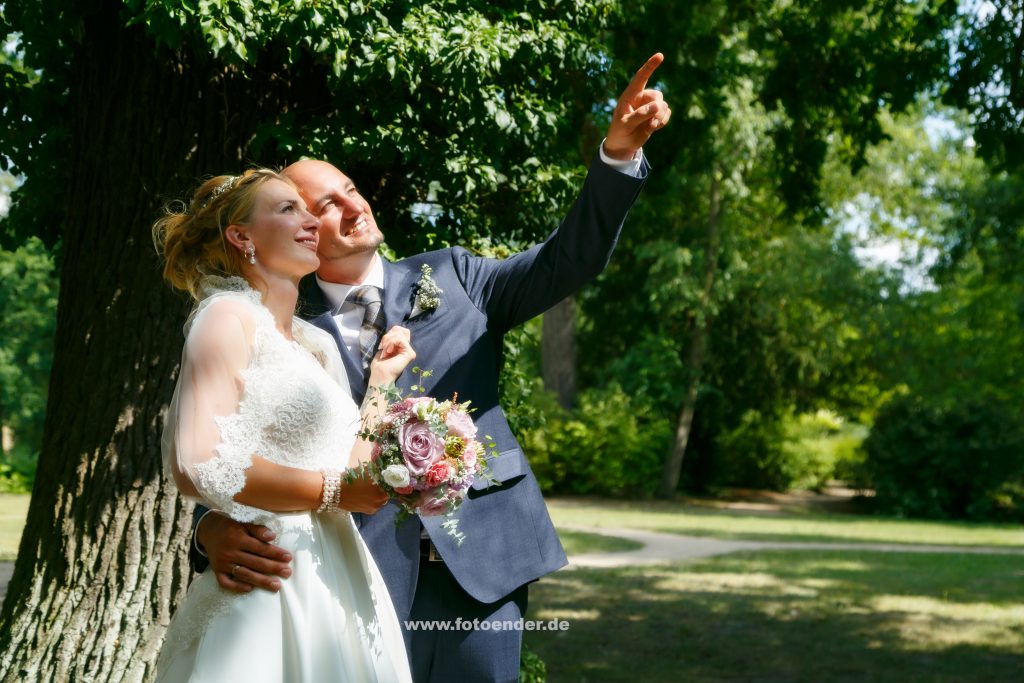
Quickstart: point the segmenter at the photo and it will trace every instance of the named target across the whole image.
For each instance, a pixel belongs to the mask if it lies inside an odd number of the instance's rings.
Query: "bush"
[[[785,419],[783,425],[785,437],[784,452],[790,462],[789,471],[794,478],[790,488],[821,490],[832,480],[838,479],[854,483],[860,478],[859,472],[863,462],[863,453],[861,446],[867,434],[867,429],[862,425],[848,422],[830,411],[820,410],[814,413],[808,413]]]
[[[10,453],[0,456],[0,493],[30,493],[34,482],[38,453],[16,445]]]
[[[750,410],[745,413],[737,427],[721,435],[718,440],[718,455],[713,477],[715,485],[744,487],[782,491],[789,489],[800,473],[784,447],[785,436],[781,421],[773,416],[764,416],[759,411]]]
[[[583,494],[624,495],[651,495],[657,486],[669,441],[670,427],[667,418],[651,417],[641,399],[630,397],[615,383],[606,388],[589,390],[580,394],[578,408],[568,412],[558,406],[553,397],[544,391],[535,396],[547,416],[546,424],[542,427],[524,431],[521,440],[537,479],[544,491]]]
[[[1022,490],[1024,482],[1024,435],[1018,414],[1009,406],[997,400],[972,399],[949,406],[938,405],[921,396],[901,396],[892,400],[883,407],[865,444],[867,473],[876,492],[877,503],[881,510],[906,516],[963,519],[1023,519]]]

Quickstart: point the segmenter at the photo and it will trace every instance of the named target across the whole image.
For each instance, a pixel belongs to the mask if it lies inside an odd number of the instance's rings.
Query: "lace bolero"
[[[222,511],[238,521],[268,523],[274,516],[269,512],[235,502],[234,497],[242,488],[254,455],[281,465],[311,470],[346,468],[359,425],[359,412],[350,395],[339,352],[328,334],[297,318],[293,319],[293,342],[280,333],[271,314],[261,303],[261,295],[242,278],[218,278],[204,277],[202,297],[185,326],[186,341],[178,381],[165,424],[162,445],[165,464],[183,494]]]

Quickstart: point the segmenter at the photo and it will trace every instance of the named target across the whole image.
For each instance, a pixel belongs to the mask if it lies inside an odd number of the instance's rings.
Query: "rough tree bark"
[[[721,239],[721,212],[720,181],[717,173],[713,172],[709,192],[709,211],[707,221],[707,240],[704,258],[705,269],[698,313],[695,318],[686,359],[688,376],[676,429],[663,469],[661,482],[656,493],[657,497],[665,499],[673,498],[678,488],[684,458],[691,432],[703,367],[707,355],[708,341],[713,318],[710,305],[716,276]]]
[[[160,450],[161,417],[172,392],[182,342],[181,327],[188,304],[162,284],[149,230],[162,201],[179,196],[204,175],[240,168],[259,113],[281,108],[269,79],[247,79],[213,64],[193,64],[190,57],[157,49],[141,27],[124,29],[119,18],[120,1],[95,0],[81,29],[81,39],[69,59],[74,76],[67,114],[73,130],[67,157],[70,182],[65,193],[52,200],[66,203],[58,318],[44,438],[29,512],[16,566],[0,616],[0,681],[139,681],[150,677],[166,623],[189,578],[184,552],[191,511],[162,474]]]
[[[575,306],[574,298],[569,296],[544,313],[542,321],[542,372],[544,387],[556,395],[559,403],[563,408],[570,409],[574,406],[576,393]]]

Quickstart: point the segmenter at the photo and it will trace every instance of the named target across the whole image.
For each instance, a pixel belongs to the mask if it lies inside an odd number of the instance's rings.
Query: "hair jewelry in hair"
[[[214,189],[203,203],[200,208],[204,209],[214,202],[219,196],[231,189],[240,176],[229,176]]]

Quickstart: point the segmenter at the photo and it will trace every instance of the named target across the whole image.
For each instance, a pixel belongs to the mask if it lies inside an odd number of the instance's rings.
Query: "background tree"
[[[162,201],[182,195],[208,174],[236,171],[247,163],[278,164],[306,154],[331,158],[359,181],[398,253],[483,236],[526,239],[548,231],[582,176],[573,152],[579,126],[571,94],[600,81],[603,65],[594,41],[613,6],[608,2],[317,2],[190,3],[171,0],[89,0],[68,6],[64,3],[12,0],[3,5],[2,33],[13,38],[24,65],[1,64],[5,105],[0,115],[5,165],[26,178],[4,227],[9,241],[34,233],[52,246],[60,238],[60,292],[52,376],[43,443],[26,531],[0,620],[0,680],[135,680],[150,675],[162,632],[188,573],[182,553],[190,512],[161,474],[159,451],[160,418],[173,386],[187,304],[160,282],[148,231]]]
[[[741,273],[765,253],[763,247],[798,231],[818,229],[823,213],[819,180],[830,142],[847,165],[862,166],[866,149],[884,137],[878,117],[884,107],[902,108],[943,76],[948,54],[943,31],[957,10],[953,2],[907,4],[898,2],[691,3],[684,9],[660,0],[648,0],[627,16],[633,21],[617,33],[616,56],[628,58],[641,44],[675,43],[659,82],[676,104],[670,142],[651,151],[652,162],[660,171],[651,181],[617,258],[586,313],[605,334],[581,345],[588,358],[623,358],[624,374],[641,375],[644,356],[664,364],[668,384],[655,382],[670,400],[676,432],[661,478],[660,495],[672,495],[681,479],[683,454],[701,427],[694,423],[702,395],[736,394],[737,384],[709,382],[705,369],[710,358],[721,358],[714,329],[724,301],[758,301],[749,311],[767,310],[776,303],[762,297],[752,278],[745,298],[739,296]],[[780,336],[741,337],[789,358],[775,358],[780,373],[763,375],[774,366],[749,363],[763,385],[771,385],[788,368],[792,369],[780,391],[796,390],[808,365],[815,365],[815,349],[776,343]],[[733,411],[724,424],[738,425],[746,409]],[[629,302],[634,291],[648,294],[644,306]],[[674,259],[672,268],[648,279],[647,270],[666,266]],[[659,256],[643,264],[634,259],[645,254]]]

